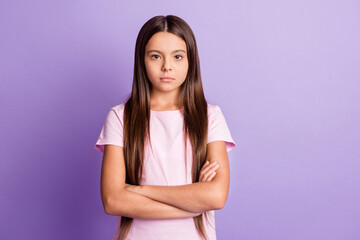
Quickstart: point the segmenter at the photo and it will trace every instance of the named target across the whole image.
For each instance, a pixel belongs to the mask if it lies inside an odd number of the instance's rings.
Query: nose
[[[164,63],[162,68],[164,71],[171,70],[170,61],[165,58]]]

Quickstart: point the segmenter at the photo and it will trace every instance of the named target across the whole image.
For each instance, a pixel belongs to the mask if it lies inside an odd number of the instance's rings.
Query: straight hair
[[[180,88],[180,92],[178,100],[184,120],[183,126],[185,147],[185,167],[186,165],[187,141],[189,138],[192,149],[192,182],[198,182],[201,168],[205,162],[207,153],[208,116],[207,102],[205,98],[201,80],[200,65],[197,46],[194,34],[189,25],[182,18],[172,15],[165,16],[156,16],[148,20],[142,27],[137,37],[135,49],[135,56],[133,82],[131,94],[125,103],[124,112],[124,154],[126,170],[126,184],[139,185],[142,175],[143,170],[144,148],[146,143],[150,141],[150,95],[152,87],[151,83],[147,75],[144,61],[146,44],[153,35],[158,32],[168,32],[176,35],[185,41],[187,48],[187,54],[189,66],[186,78]],[[125,240],[129,232],[133,218],[122,216],[119,230],[114,238],[120,240]],[[195,226],[200,236],[206,240],[208,239],[204,225],[203,218],[204,214],[208,222],[208,212],[205,212],[200,215],[193,218]]]

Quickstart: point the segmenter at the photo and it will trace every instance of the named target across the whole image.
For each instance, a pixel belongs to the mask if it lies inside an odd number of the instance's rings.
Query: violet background
[[[221,107],[237,147],[229,153],[231,168],[231,183],[229,196],[225,208],[216,212],[217,239],[266,240],[302,240],[306,239],[349,240],[360,240],[360,130],[359,126],[360,118],[360,3],[354,0],[234,1],[101,1],[97,0],[77,1],[30,1],[2,0],[0,4],[0,129],[1,133],[0,190],[0,239],[111,239],[115,232],[115,216],[106,215],[103,210],[100,195],[100,171],[102,155],[93,148],[109,108],[122,102],[131,91],[135,41],[141,26],[153,16],[173,14],[181,17],[193,28],[198,44],[204,89],[208,102]]]

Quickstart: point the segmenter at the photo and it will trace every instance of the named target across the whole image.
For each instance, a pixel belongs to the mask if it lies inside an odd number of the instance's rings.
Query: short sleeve
[[[235,147],[235,143],[232,137],[224,116],[219,106],[215,105],[211,112],[210,111],[208,119],[209,123],[208,135],[208,139],[207,143],[209,143],[215,141],[225,141],[226,145],[226,149],[228,153],[230,151]]]
[[[111,108],[106,117],[105,122],[103,126],[97,141],[95,145],[94,144],[95,149],[102,153],[104,152],[104,145],[108,144],[115,145],[123,147],[123,120],[122,115],[117,109],[113,108]]]

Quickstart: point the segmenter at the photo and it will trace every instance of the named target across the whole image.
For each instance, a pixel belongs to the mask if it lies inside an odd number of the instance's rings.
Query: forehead
[[[182,49],[186,51],[186,44],[184,40],[176,35],[168,32],[159,32],[155,34],[149,39],[149,40],[146,46],[146,50],[155,49],[155,50],[166,51],[171,51],[177,49]]]

